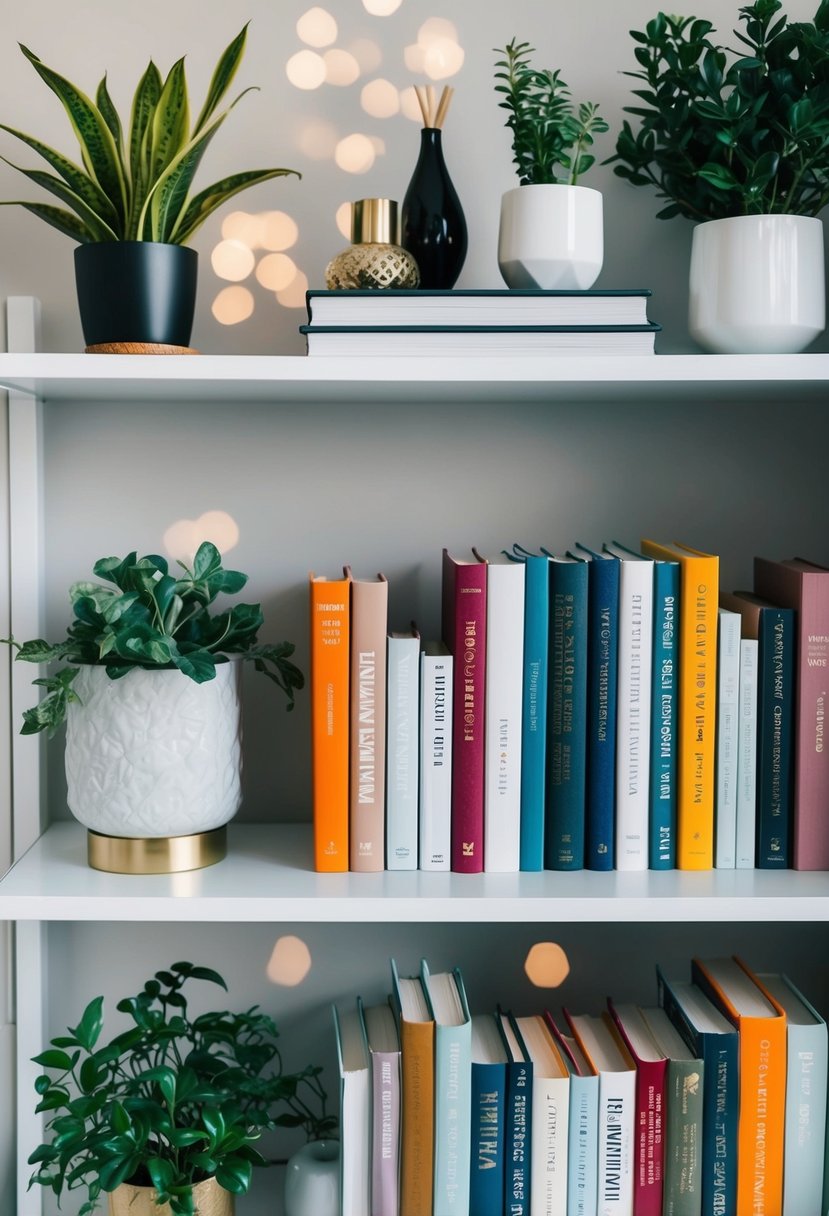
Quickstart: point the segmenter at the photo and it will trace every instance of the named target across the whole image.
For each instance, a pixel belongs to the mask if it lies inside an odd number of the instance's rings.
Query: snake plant
[[[297,171],[283,168],[242,171],[226,177],[191,197],[189,191],[203,154],[234,106],[250,89],[246,89],[220,112],[219,108],[242,60],[247,34],[247,23],[220,56],[199,115],[191,125],[184,59],[177,60],[164,80],[151,60],[135,91],[128,128],[123,125],[109,93],[106,74],[99,84],[94,101],[21,44],[21,50],[45,84],[59,97],[79,144],[82,164],[76,163],[35,138],[2,123],[0,127],[40,155],[55,173],[33,170],[5,161],[35,184],[51,192],[64,206],[16,200],[0,204],[20,206],[80,243],[132,240],[185,244],[213,211],[238,192],[261,182]]]

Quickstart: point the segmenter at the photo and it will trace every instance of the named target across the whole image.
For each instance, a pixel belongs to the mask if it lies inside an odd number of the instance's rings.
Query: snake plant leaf
[[[100,218],[113,227],[118,223],[118,215],[108,198],[93,179],[86,174],[82,168],[55,150],[23,132],[0,123],[0,130],[5,130],[38,153],[86,203]]]
[[[189,141],[189,109],[183,57],[172,66],[165,81],[152,117],[150,140],[150,180],[159,177]]]
[[[63,209],[47,204],[36,203],[19,200],[0,200],[0,206],[20,206],[59,231],[80,243],[91,243],[96,239],[86,226],[77,216]]]
[[[0,157],[2,161],[57,197],[60,201],[69,205],[92,235],[93,240],[100,242],[117,240],[118,236],[114,230],[100,218],[86,202],[60,178],[40,170],[28,170],[9,161],[4,157]]]
[[[292,169],[278,168],[271,170],[254,170],[237,173],[220,180],[193,197],[172,233],[172,239],[178,243],[186,243],[208,217],[221,205],[240,191],[275,177],[292,174],[301,179],[301,174]]]
[[[98,86],[96,94],[96,104],[114,139],[122,165],[122,173],[126,168],[123,155],[123,132],[120,118],[108,91],[106,73]]]
[[[126,213],[127,191],[114,138],[99,109],[88,97],[62,76],[48,67],[24,45],[20,44],[21,50],[43,80],[61,101],[78,138],[85,158],[95,179],[121,215]]]
[[[193,129],[193,136],[197,136],[212,116],[231,83],[236,73],[244,53],[248,27],[248,22],[223,52],[212,77],[204,104]]]
[[[151,60],[140,80],[133,99],[130,122],[129,153],[130,177],[133,185],[134,199],[143,199],[149,174],[149,163],[147,149],[146,135],[162,90],[162,82],[160,72]]]

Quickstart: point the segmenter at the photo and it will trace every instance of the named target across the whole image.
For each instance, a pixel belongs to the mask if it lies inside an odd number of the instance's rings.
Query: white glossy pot
[[[340,1160],[340,1146],[337,1140],[310,1141],[301,1148],[287,1161],[284,1196],[285,1216],[339,1216],[340,1208],[339,1164]]]
[[[592,286],[601,271],[603,260],[603,209],[601,193],[590,188],[560,184],[522,185],[504,193],[501,202],[498,251],[498,260],[502,277],[510,288],[576,289],[585,290]]]
[[[69,810],[86,828],[109,836],[132,837],[181,836],[210,831],[229,822],[241,803],[241,719],[238,689],[238,663],[218,664],[215,679],[199,685],[176,670],[133,670],[120,680],[110,680],[102,666],[82,666],[72,686],[82,702],[69,705],[65,758]]]
[[[704,348],[717,353],[791,353],[803,350],[825,327],[825,287],[822,222],[817,218],[787,215],[759,215],[728,218],[698,224],[693,233],[690,273],[689,322],[690,333]]]

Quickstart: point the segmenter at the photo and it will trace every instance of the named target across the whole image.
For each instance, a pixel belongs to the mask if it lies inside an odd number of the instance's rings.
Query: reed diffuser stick
[[[429,128],[430,124],[430,113],[428,100],[425,86],[415,85],[415,91],[420,107],[423,118],[424,126]]]
[[[443,89],[434,120],[434,126],[439,129],[442,129],[454,92],[454,88],[446,85]]]

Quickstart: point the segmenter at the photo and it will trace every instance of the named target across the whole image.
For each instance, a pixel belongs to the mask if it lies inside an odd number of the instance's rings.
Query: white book
[[[421,654],[420,707],[419,825],[419,868],[423,870],[450,871],[451,817],[453,657],[444,643],[437,641],[426,641]]]
[[[575,1037],[562,1033],[554,1023],[554,1034],[561,1047],[563,1056],[570,1072],[568,1153],[567,1216],[595,1216],[597,1208],[598,1158],[598,1075],[593,1071]]]
[[[736,830],[736,868],[755,868],[757,711],[758,689],[758,640],[742,638],[740,645],[740,672]]]
[[[715,820],[715,868],[736,868],[737,778],[740,669],[740,634],[742,618],[740,614],[721,607],[718,611],[718,647],[717,714]]]
[[[525,582],[525,565],[501,553],[488,559],[475,550],[475,555],[487,565],[485,712],[484,739],[484,870],[488,872],[518,872],[520,865],[521,775]]]
[[[617,699],[615,865],[618,870],[648,870],[651,679],[652,666],[653,560],[615,542],[603,545],[603,551],[620,560],[619,597]]]
[[[391,870],[413,870],[418,868],[419,700],[420,666],[420,636],[413,627],[409,632],[389,632],[387,642],[386,780],[386,869]]]
[[[633,1216],[634,1174],[634,1134],[636,1095],[636,1071],[633,1061],[612,1028],[610,1016],[572,1015],[565,1011],[568,1023],[588,1063],[599,1079],[598,1142],[598,1193],[597,1216]]]
[[[533,1084],[530,1127],[531,1151],[530,1196],[529,1209],[533,1216],[561,1216],[567,1205],[570,1074],[566,1063],[542,1017],[535,1015],[515,1018],[518,1032],[533,1066]]]
[[[342,1014],[333,1006],[340,1081],[340,1176],[341,1216],[367,1216],[370,1202],[371,1152],[371,1110],[370,1057],[360,1012],[356,1004]]]

